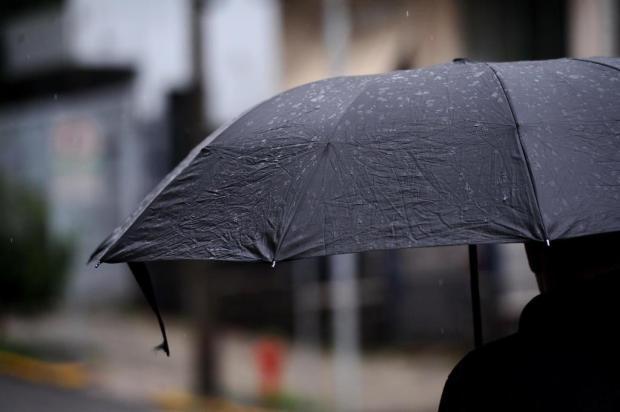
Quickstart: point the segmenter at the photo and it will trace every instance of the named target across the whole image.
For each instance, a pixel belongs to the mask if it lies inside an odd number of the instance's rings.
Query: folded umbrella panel
[[[398,72],[383,76],[368,84],[343,117],[332,139],[327,161],[321,170],[327,185],[315,189],[324,191],[322,204],[312,206],[314,212],[324,215],[325,254],[331,254],[376,249],[534,239],[543,240],[543,231],[537,219],[536,204],[508,105],[492,72],[484,65],[445,65],[419,71]]]
[[[459,63],[433,66],[426,69],[401,71],[373,76],[364,85],[341,118],[331,141],[363,145],[374,145],[389,141],[396,145],[415,145],[430,134],[442,135],[446,128],[486,124],[514,128],[510,110],[492,71],[484,64],[466,64]],[[451,145],[450,139],[445,139],[444,144]],[[494,136],[490,133],[488,137],[492,141]]]
[[[310,174],[322,148],[305,146],[284,146],[277,150],[263,148],[248,150],[219,147],[204,147],[189,166],[180,173],[152,202],[131,226],[105,254],[103,260],[111,262],[118,261],[193,259],[199,257],[203,259],[246,261],[273,261],[283,221],[302,195],[300,189]]]
[[[493,65],[504,85],[511,101],[525,153],[528,158],[545,227],[550,240],[620,230],[620,219],[617,213],[620,202],[620,73],[618,67],[620,59],[599,58],[590,60],[568,59],[539,62],[501,63]]]

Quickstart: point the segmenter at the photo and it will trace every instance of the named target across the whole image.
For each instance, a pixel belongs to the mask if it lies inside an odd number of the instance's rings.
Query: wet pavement
[[[96,394],[85,391],[80,391],[56,388],[52,386],[40,385],[6,377],[0,376],[0,411],[13,412],[36,412],[40,411],[53,412],[81,411],[86,412],[149,412],[154,410],[148,406],[108,399]]]
[[[34,342],[74,348],[90,375],[89,383],[83,390],[74,392],[51,388],[44,388],[6,379],[0,380],[0,411],[5,412],[3,406],[15,402],[16,408],[7,409],[13,411],[38,411],[38,405],[45,405],[45,410],[55,411],[92,410],[145,411],[152,407],[171,410],[171,405],[180,405],[185,398],[193,396],[196,361],[194,328],[189,324],[167,316],[168,335],[171,346],[171,358],[151,350],[160,337],[156,322],[147,312],[142,314],[112,313],[57,314],[37,319],[12,319],[7,323],[6,336],[21,342]],[[428,412],[436,410],[445,379],[456,361],[458,355],[430,348],[424,351],[408,352],[385,351],[362,355],[359,381],[362,387],[362,412]],[[297,345],[289,345],[286,352],[283,389],[286,396],[302,402],[308,401],[324,410],[332,410],[335,395],[332,352]],[[223,391],[227,398],[251,402],[258,397],[259,380],[256,365],[255,352],[258,336],[229,331],[220,331],[217,344],[219,375]],[[85,405],[94,409],[85,409],[79,405]],[[175,406],[172,410],[183,410]]]

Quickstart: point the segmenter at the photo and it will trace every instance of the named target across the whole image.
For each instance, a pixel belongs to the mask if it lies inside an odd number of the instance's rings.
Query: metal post
[[[300,378],[303,390],[311,391],[321,383],[321,308],[322,304],[320,274],[323,269],[320,258],[310,258],[291,262],[293,280],[294,312],[295,320],[294,325],[295,347],[299,349],[297,353],[298,361],[302,366],[303,373]]]
[[[361,407],[361,362],[359,328],[359,312],[357,275],[358,267],[356,254],[329,256],[330,270],[329,295],[332,311],[332,324],[334,352],[333,360],[334,368],[334,382],[336,402],[335,410],[348,412],[353,411],[359,411]]]

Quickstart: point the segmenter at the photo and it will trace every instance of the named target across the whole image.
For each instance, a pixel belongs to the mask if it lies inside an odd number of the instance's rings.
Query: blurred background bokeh
[[[467,253],[466,247],[385,251],[267,265],[193,262],[165,262],[149,265],[170,335],[171,358],[150,350],[160,337],[156,322],[125,265],[86,266],[89,254],[137,205],[144,195],[196,144],[217,127],[262,100],[291,87],[330,76],[387,72],[448,62],[457,57],[496,61],[618,54],[620,6],[615,0],[44,0],[3,0],[0,10],[0,410],[119,411],[176,410],[283,410],[388,412],[436,410],[444,382],[455,362],[473,347]],[[521,308],[537,291],[521,245],[497,245],[480,248],[483,321],[486,341],[514,332]]]

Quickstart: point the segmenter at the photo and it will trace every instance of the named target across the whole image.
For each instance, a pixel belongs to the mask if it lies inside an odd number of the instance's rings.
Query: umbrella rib
[[[567,58],[570,60],[583,62],[597,65],[605,67],[610,68],[616,71],[620,71],[620,68],[613,66],[609,64],[589,59],[581,58]]]
[[[365,80],[360,89],[343,109],[343,111],[333,127],[332,132],[326,139],[325,145],[321,152],[322,157],[318,160],[313,171],[309,174],[308,179],[305,183],[307,185],[311,184],[320,166],[322,161],[327,160],[328,152],[332,139],[343,119],[348,112],[348,111],[369,87],[370,79],[373,76],[362,76]],[[274,263],[277,260],[281,246],[283,245],[292,223],[300,209],[301,201],[306,196],[307,186],[301,192],[300,201],[293,211],[288,222],[283,222],[283,226],[281,229],[282,234],[278,238],[277,244],[273,256]]]
[[[372,84],[370,80],[375,76],[370,75],[368,76],[364,76],[363,82],[361,88],[343,109],[330,134],[327,139],[327,142],[332,142],[332,139],[337,132],[338,128],[351,107],[353,107],[359,99],[368,89]]]
[[[510,97],[501,78],[494,67],[488,63],[482,63],[485,65],[491,70],[506,100],[515,128],[519,148],[522,154],[527,169],[529,180],[538,214],[545,242],[549,244],[550,240],[548,234],[544,221],[534,180],[534,178],[529,159],[525,150],[523,143],[519,125]]]

